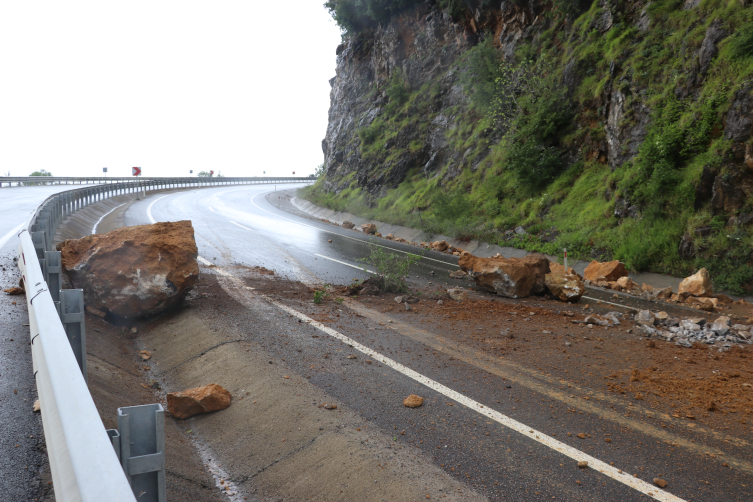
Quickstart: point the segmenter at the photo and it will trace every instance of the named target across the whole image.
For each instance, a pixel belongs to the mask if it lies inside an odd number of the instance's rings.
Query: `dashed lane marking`
[[[376,272],[367,269],[354,265],[319,254],[315,253],[315,256],[335,262],[356,269],[372,274],[376,275]]]
[[[302,313],[267,296],[259,293],[247,293],[258,296],[288,314],[349,345],[355,349],[423,385],[464,406],[576,461],[588,461],[588,468],[593,469],[618,482],[661,502],[686,502],[674,495],[572,447],[550,437],[545,434],[465,396],[369,348],[333,329],[318,322]],[[238,282],[238,287],[242,286],[241,281],[229,273],[218,267],[212,267],[216,272],[223,276],[231,278]],[[205,265],[213,264],[202,257],[197,259]]]

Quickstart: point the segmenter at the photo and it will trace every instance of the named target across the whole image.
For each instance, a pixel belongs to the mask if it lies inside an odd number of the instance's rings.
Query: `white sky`
[[[102,176],[102,167],[108,167],[108,176],[131,176],[131,166],[141,166],[145,176],[182,176],[212,169],[228,176],[295,175],[309,175],[323,160],[321,142],[326,130],[330,88],[328,80],[335,75],[335,52],[341,33],[322,5],[325,0],[247,1],[223,0],[212,2],[161,0],[117,2],[37,1],[0,2],[0,174],[25,175],[43,168],[58,176]]]

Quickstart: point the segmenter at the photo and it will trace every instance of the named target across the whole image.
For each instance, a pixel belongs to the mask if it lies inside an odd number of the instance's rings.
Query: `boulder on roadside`
[[[361,229],[364,234],[376,234],[377,230],[377,226],[372,223],[369,223],[361,225]]]
[[[19,287],[12,287],[3,290],[6,294],[11,295],[20,295],[25,293],[25,290]]]
[[[718,301],[716,298],[696,297],[689,297],[686,302],[701,310],[712,312],[718,307]]]
[[[63,270],[74,288],[83,289],[86,306],[122,318],[139,318],[157,314],[177,306],[194,286],[199,278],[198,255],[191,220],[120,228],[104,234],[91,235],[78,240],[67,240],[57,246],[61,253]]]
[[[705,268],[702,268],[693,275],[686,278],[680,283],[678,292],[679,296],[685,294],[697,297],[709,296],[713,293],[711,281],[709,273]]]
[[[467,275],[466,271],[461,270],[457,270],[457,271],[450,273],[450,277],[456,279],[462,279],[466,277]]]
[[[168,412],[177,419],[185,419],[195,415],[225,409],[231,405],[231,393],[216,383],[203,386],[190,389],[181,392],[171,393],[167,395]]]
[[[585,286],[580,277],[570,269],[567,273],[562,265],[555,268],[550,264],[551,270],[549,274],[545,274],[545,283],[551,294],[561,301],[572,303],[577,303],[585,292]]]
[[[383,237],[388,240],[393,240],[395,239],[394,235],[390,233]]]
[[[531,254],[521,258],[513,258],[507,259],[500,257],[483,258],[475,256],[469,253],[460,257],[459,266],[471,276],[479,287],[486,290],[495,292],[502,296],[513,298],[521,298],[546,292],[546,284],[545,275],[550,272],[550,263],[546,256],[536,253]]]
[[[624,276],[616,280],[616,284],[620,286],[623,291],[632,291],[639,288],[637,284],[628,277]]]
[[[449,245],[446,241],[442,240],[443,241],[435,241],[431,243],[431,248],[438,251],[443,252],[447,250],[451,247]]]
[[[584,278],[594,283],[601,281],[617,281],[621,278],[627,276],[628,272],[623,263],[618,261],[604,262],[599,262],[594,259],[586,268],[584,272]]]
[[[355,226],[356,225],[352,222],[349,221],[345,221],[342,223],[342,227],[348,229],[353,229]]]
[[[667,288],[658,289],[654,289],[654,297],[657,299],[667,300],[671,298],[672,296],[672,288],[670,287],[665,287]]]

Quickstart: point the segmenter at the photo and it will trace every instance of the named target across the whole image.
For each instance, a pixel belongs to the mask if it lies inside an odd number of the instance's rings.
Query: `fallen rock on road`
[[[230,392],[217,384],[210,384],[205,386],[189,389],[181,392],[171,393],[167,395],[168,412],[177,419],[185,419],[195,415],[205,413],[222,410],[230,406],[232,398]]]
[[[197,249],[190,220],[120,228],[105,234],[92,235],[76,240],[67,240],[57,246],[61,252],[63,269],[74,288],[83,289],[86,306],[122,318],[137,318],[151,316],[173,308],[182,301],[198,280]]]
[[[480,258],[469,253],[461,256],[459,260],[459,266],[471,276],[480,288],[495,292],[499,295],[511,298],[522,298],[543,293],[546,289],[545,275],[550,272],[550,262],[544,255],[535,253],[521,258],[514,258],[506,259],[502,257]]]

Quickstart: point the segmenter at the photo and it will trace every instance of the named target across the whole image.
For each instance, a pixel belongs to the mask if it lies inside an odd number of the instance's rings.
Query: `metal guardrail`
[[[19,264],[26,290],[33,363],[56,500],[60,502],[76,501],[93,502],[135,502],[134,490],[139,489],[140,502],[165,501],[162,408],[159,404],[119,409],[119,431],[106,431],[87,386],[83,294],[82,290],[61,290],[61,267],[60,252],[55,251],[54,235],[60,224],[79,209],[103,199],[126,193],[168,188],[238,184],[281,183],[316,181],[311,178],[152,178],[115,182],[110,178],[108,183],[59,193],[50,197],[41,204],[31,217],[26,228],[19,233]],[[71,180],[91,180],[95,178],[67,178]]]
[[[240,184],[273,183],[312,182],[317,179],[309,177],[176,177],[68,177],[62,177],[31,176],[27,177],[0,177],[0,189],[5,184],[12,187],[14,183],[18,186],[35,185],[52,185],[110,184],[128,182],[157,182],[163,185],[170,183],[174,186],[178,185],[185,186],[195,185],[206,186],[210,184]]]

